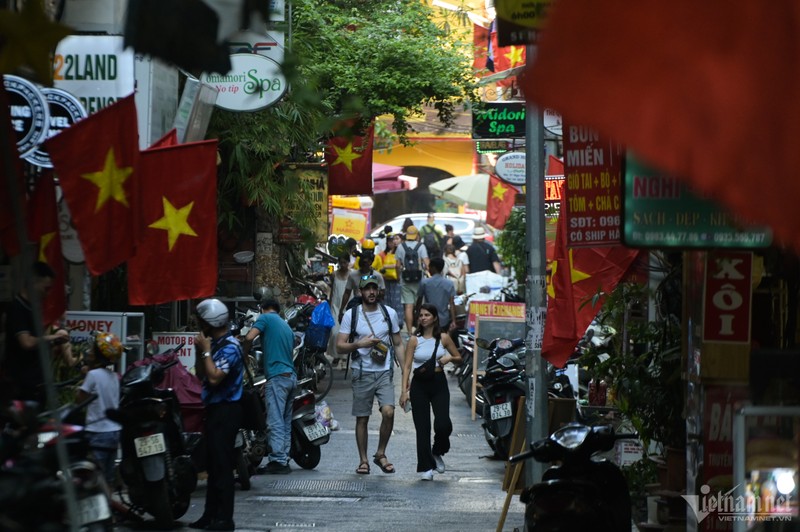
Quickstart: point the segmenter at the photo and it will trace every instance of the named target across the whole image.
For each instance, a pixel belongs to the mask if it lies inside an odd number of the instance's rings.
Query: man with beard
[[[337,351],[341,354],[350,353],[352,360],[352,382],[353,396],[352,415],[356,417],[356,439],[360,462],[356,472],[360,474],[370,474],[370,467],[367,453],[368,433],[368,423],[374,401],[377,397],[382,420],[380,426],[378,446],[372,461],[386,474],[395,473],[395,468],[386,457],[385,452],[393,428],[395,396],[393,381],[393,366],[395,353],[404,353],[399,330],[398,316],[394,310],[378,302],[379,284],[376,276],[369,274],[362,276],[359,284],[362,302],[344,314],[337,339]]]

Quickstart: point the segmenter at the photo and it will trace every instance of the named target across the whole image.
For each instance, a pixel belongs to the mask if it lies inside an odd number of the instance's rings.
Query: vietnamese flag
[[[547,312],[543,337],[542,356],[556,367],[564,367],[575,347],[600,309],[605,299],[603,295],[611,292],[631,267],[641,251],[620,246],[567,248],[566,217],[563,213],[559,218],[556,237],[555,258],[552,262],[547,284]],[[566,195],[562,194],[561,212],[565,213]]]
[[[473,69],[477,77],[482,77],[487,74],[487,62],[489,50],[489,30],[477,24],[473,24]]]
[[[364,136],[338,136],[330,139],[325,152],[325,158],[328,165],[329,185],[328,194],[333,195],[371,195],[373,191],[372,169],[373,149],[373,127],[371,124]]]
[[[55,187],[52,171],[44,171],[38,180],[28,202],[28,217],[27,221],[28,237],[36,246],[36,261],[48,264],[56,274],[52,289],[48,295],[42,302],[42,316],[45,326],[52,324],[58,320],[66,310],[65,271],[61,245]]]
[[[586,124],[605,136],[625,145],[655,167],[688,183],[697,193],[714,198],[749,223],[768,223],[773,229],[777,238],[800,249],[800,209],[796,208],[800,192],[800,150],[795,146],[800,136],[800,72],[796,59],[800,53],[800,4],[792,1],[745,2],[677,0],[668,2],[633,2],[626,0],[569,0],[552,4],[546,29],[541,34],[536,58],[522,80],[524,95],[539,107],[555,109],[572,122]]]
[[[150,149],[163,147],[174,146],[179,144],[177,136],[177,129],[173,128],[160,138],[156,141],[149,147]]]
[[[87,268],[93,276],[103,274],[127,260],[134,252],[133,214],[139,155],[136,111],[133,93],[70,127],[45,142],[67,202],[85,257]]]
[[[490,225],[498,229],[504,228],[514,206],[517,189],[494,175],[490,175],[487,200],[486,203],[486,222]]]
[[[216,292],[218,267],[217,260],[217,169],[216,165],[217,139],[161,148],[152,148],[142,152],[140,162],[140,211],[138,232],[141,236],[135,254],[128,262],[128,296],[130,305],[148,305],[209,296]]]

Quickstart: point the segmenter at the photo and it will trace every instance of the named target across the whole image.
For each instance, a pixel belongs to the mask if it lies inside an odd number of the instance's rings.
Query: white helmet
[[[213,327],[222,327],[227,325],[229,319],[229,315],[227,306],[217,299],[206,299],[199,303],[197,307],[197,313],[200,318]]]

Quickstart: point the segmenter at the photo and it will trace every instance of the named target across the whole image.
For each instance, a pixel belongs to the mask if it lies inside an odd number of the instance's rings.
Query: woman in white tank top
[[[449,415],[449,389],[443,367],[450,362],[461,363],[461,357],[449,335],[443,334],[439,326],[438,311],[434,305],[426,303],[421,306],[418,318],[418,328],[406,344],[406,351],[403,364],[402,391],[399,404],[404,408],[410,402],[416,432],[417,454],[417,471],[423,480],[433,480],[434,472],[445,473],[445,467],[442,456],[450,450],[449,436],[452,432],[452,425]],[[436,360],[433,379],[411,378],[413,371],[432,357]],[[433,444],[431,447],[431,411],[433,411]]]

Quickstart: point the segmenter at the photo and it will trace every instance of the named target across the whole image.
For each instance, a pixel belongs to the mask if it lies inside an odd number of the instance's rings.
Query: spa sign
[[[239,53],[230,55],[232,67],[231,71],[224,75],[216,73],[204,73],[200,76],[202,82],[212,86],[219,91],[216,102],[216,106],[231,111],[257,111],[273,105],[284,95],[287,89],[287,83],[277,62],[265,56],[253,53]]]

